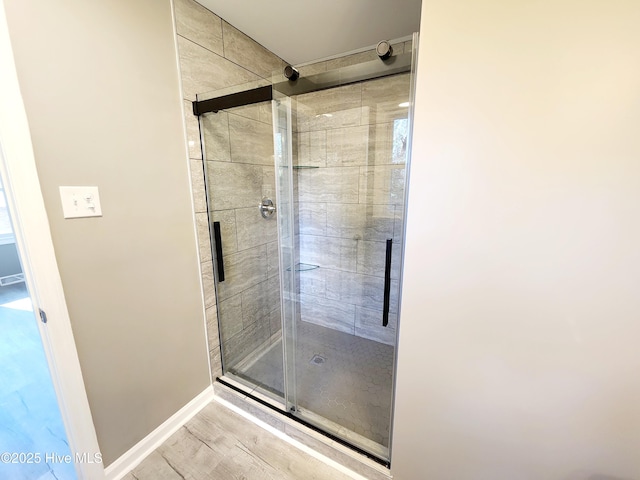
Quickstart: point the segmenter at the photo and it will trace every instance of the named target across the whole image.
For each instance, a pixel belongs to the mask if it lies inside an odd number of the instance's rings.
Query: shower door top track
[[[193,113],[197,116],[203,114],[212,112],[216,113],[221,110],[254,104],[266,101],[270,101],[273,99],[272,86],[269,85],[252,89],[226,95],[205,100],[193,102]]]
[[[242,91],[205,100],[200,100],[193,102],[193,113],[197,116],[212,112],[216,113],[221,110],[259,103],[273,100],[273,89],[289,97],[342,86],[350,84],[398,74],[411,72],[412,58],[411,54],[400,54],[383,61],[376,60],[355,65],[344,67],[334,71],[320,73],[306,77],[301,77],[295,81],[287,81]]]

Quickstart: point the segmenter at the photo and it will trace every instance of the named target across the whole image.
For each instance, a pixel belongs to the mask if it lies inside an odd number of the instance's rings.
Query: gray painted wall
[[[86,387],[101,450],[108,465],[210,385],[205,338],[204,315],[181,103],[170,0],[127,0],[50,2],[42,0],[10,0],[5,3],[19,77],[30,124],[37,166]],[[59,185],[97,185],[100,190],[103,218],[63,220],[58,189]]]

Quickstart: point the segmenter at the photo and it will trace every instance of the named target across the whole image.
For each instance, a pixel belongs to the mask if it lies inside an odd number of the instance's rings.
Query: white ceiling
[[[382,40],[402,38],[419,30],[421,0],[213,0],[196,0],[215,13],[291,64],[300,64],[375,45]]]

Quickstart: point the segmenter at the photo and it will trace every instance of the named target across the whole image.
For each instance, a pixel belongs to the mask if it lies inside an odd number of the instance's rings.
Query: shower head
[[[380,42],[379,42],[376,48],[376,52],[377,54],[381,60],[386,60],[391,57],[393,53],[393,49],[389,41],[382,41]]]
[[[290,65],[287,65],[284,69],[284,76],[290,81],[294,81],[298,79],[299,77],[299,73],[297,69]]]

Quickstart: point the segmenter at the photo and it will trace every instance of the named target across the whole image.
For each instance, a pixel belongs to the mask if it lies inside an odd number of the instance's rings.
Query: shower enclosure
[[[390,460],[390,433],[404,226],[405,200],[409,158],[411,89],[415,67],[414,41],[394,46],[395,56],[384,60],[362,54],[333,62],[338,68],[325,61],[300,70],[300,78],[290,82],[279,71],[272,82],[260,81],[198,96],[193,112],[200,118],[209,218],[215,270],[223,381],[385,464]]]

